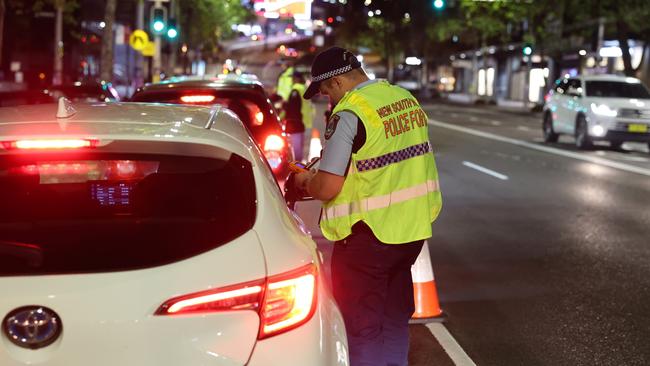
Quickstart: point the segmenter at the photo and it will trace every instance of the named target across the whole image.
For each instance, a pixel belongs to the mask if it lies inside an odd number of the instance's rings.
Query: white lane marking
[[[434,336],[445,351],[452,360],[456,366],[477,366],[456,341],[443,324],[439,323],[430,323],[425,325]]]
[[[503,124],[499,121],[495,120],[491,120],[490,123],[495,126],[500,126]]]
[[[499,173],[489,169],[473,163],[467,161],[463,161],[463,165],[481,172],[497,178],[503,180],[509,180],[508,176]]]
[[[517,129],[524,131],[530,131],[530,128],[526,126],[518,126]]]
[[[485,138],[512,144],[518,146],[540,151],[571,158],[588,162],[641,175],[650,176],[650,169],[643,168],[628,164],[613,161],[597,157],[584,155],[547,146],[538,145],[524,141],[501,136],[468,128],[458,126],[430,119],[429,124],[436,126],[453,130]]]

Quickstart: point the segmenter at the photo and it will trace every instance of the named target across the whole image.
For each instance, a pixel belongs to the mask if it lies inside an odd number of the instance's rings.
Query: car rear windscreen
[[[640,83],[632,83],[612,81],[586,81],[586,90],[587,96],[594,97],[625,98],[650,99],[650,93],[644,85]]]
[[[182,156],[102,153],[78,155],[0,156],[0,272],[0,276],[33,275],[67,273],[89,273],[137,269],[162,265],[191,257],[226,244],[252,228],[256,213],[256,196],[251,163],[233,153],[227,160]]]
[[[159,90],[143,91],[135,94],[130,100],[134,102],[152,102],[178,104],[200,105],[207,106],[217,104],[222,105],[235,112],[242,122],[246,126],[255,134],[257,129],[264,124],[266,129],[279,127],[276,118],[271,111],[271,107],[263,93],[255,90],[221,89],[204,89],[182,88],[178,87],[170,90],[157,91]]]

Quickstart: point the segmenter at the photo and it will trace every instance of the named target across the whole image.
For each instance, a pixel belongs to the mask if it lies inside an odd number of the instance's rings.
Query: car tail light
[[[98,145],[98,140],[86,139],[25,139],[27,140],[4,141],[1,143],[4,148],[8,150],[35,150],[58,149],[73,149],[94,147]]]
[[[253,124],[257,126],[262,125],[264,120],[264,116],[262,112],[260,111],[259,111],[255,113],[255,116]]]
[[[261,318],[260,340],[294,328],[308,321],[314,313],[317,301],[316,280],[316,267],[311,264],[295,271],[280,275],[271,277],[267,281],[267,286],[262,309],[260,314]]]
[[[223,288],[195,293],[177,297],[169,300],[159,307],[154,315],[168,315],[211,312],[233,310],[257,310],[261,303],[264,287],[264,281],[260,280]]]
[[[195,293],[172,298],[159,307],[155,315],[202,314],[204,313],[237,310],[250,310],[257,311],[260,317],[260,327],[258,338],[263,339],[291,330],[307,322],[315,312],[317,301],[317,270],[313,263],[296,270],[267,278],[263,280],[249,282],[223,288]]]
[[[277,135],[272,134],[267,137],[264,144],[264,151],[280,151],[284,148],[285,144],[285,142],[283,138]]]
[[[187,95],[180,98],[183,103],[193,104],[198,103],[209,103],[215,100],[216,97],[213,95]]]
[[[267,160],[269,164],[274,171],[279,168],[283,160],[282,151],[285,146],[285,140],[281,137],[277,135],[272,134],[267,137],[264,144],[264,153]]]

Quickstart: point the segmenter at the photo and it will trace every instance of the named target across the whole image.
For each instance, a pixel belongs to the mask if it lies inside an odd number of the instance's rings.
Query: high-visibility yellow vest
[[[352,153],[350,166],[341,191],[333,200],[324,203],[320,226],[325,238],[334,241],[341,240],[349,235],[354,224],[362,220],[372,230],[376,238],[387,244],[400,244],[428,238],[432,235],[431,223],[437,218],[442,206],[442,200],[434,157],[428,135],[427,117],[417,101],[408,91],[382,80],[348,92],[337,105],[333,111],[331,123],[337,123],[336,113],[347,110],[360,118],[366,130],[366,142],[357,153]]]
[[[306,129],[307,128],[312,128],[313,124],[314,112],[314,108],[311,101],[304,98],[303,96],[306,88],[304,84],[297,83],[293,85],[292,90],[296,90],[299,94],[301,99],[301,109],[302,121]]]
[[[294,68],[289,66],[285,71],[281,73],[278,79],[277,94],[282,97],[284,101],[288,100],[290,94],[292,89]]]

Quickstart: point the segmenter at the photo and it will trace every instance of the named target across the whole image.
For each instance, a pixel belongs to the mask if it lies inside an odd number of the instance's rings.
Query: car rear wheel
[[[575,137],[575,143],[577,148],[583,150],[588,149],[592,147],[592,142],[590,137],[588,133],[588,127],[587,122],[584,116],[580,115],[577,120],[576,124]]]
[[[550,113],[546,113],[544,116],[543,124],[542,129],[543,127],[544,141],[548,143],[553,143],[558,141],[559,135],[554,132],[552,121],[553,122],[552,116]]]

